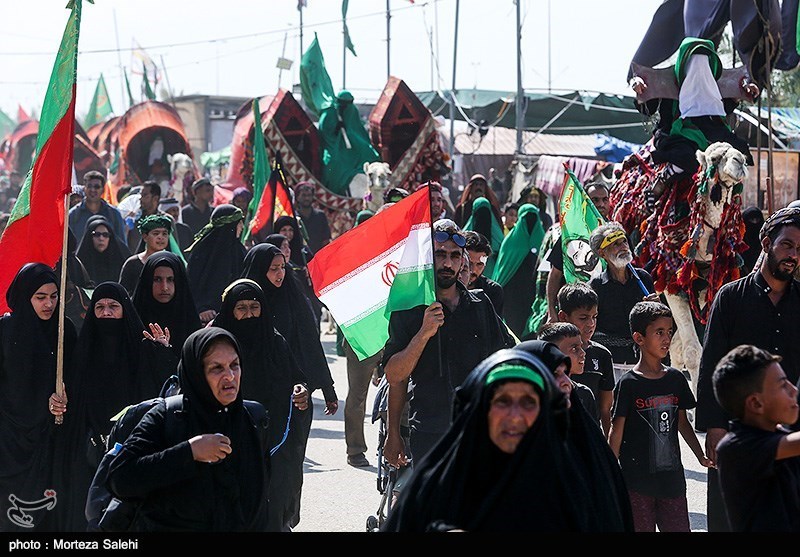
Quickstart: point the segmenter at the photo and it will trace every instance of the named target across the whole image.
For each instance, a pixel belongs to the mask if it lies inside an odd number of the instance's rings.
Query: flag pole
[[[434,227],[434,217],[431,211],[431,194],[430,181],[421,186],[428,188],[429,213],[430,217],[430,225],[431,247],[435,252]],[[443,376],[442,345],[440,329],[437,329],[436,335],[439,373],[440,377]],[[433,267],[431,271],[434,275],[434,288],[436,292],[435,258],[434,254],[433,261]]]
[[[57,395],[63,398],[64,394],[63,372],[64,366],[65,311],[66,299],[66,282],[68,264],[67,263],[68,233],[69,195],[64,195],[64,220],[62,242],[61,267],[59,293],[58,330],[57,364],[56,371],[56,381],[55,390]],[[55,424],[59,425],[63,423],[63,414],[55,417]]]

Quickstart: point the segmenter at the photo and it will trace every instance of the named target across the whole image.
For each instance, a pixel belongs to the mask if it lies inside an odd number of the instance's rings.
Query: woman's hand
[[[50,413],[56,416],[61,416],[66,412],[68,399],[67,398],[66,389],[64,389],[63,396],[60,396],[56,393],[51,394],[49,401],[49,407]]]
[[[292,399],[295,407],[299,410],[306,410],[308,407],[308,401],[309,395],[307,387],[302,384],[295,384],[293,390]]]
[[[332,415],[336,413],[338,409],[338,400],[335,400],[331,401],[326,401],[325,406],[325,415]]]
[[[219,433],[214,434],[204,434],[193,437],[189,441],[194,460],[199,462],[210,463],[218,462],[222,460],[232,453],[231,442],[229,437]]]
[[[170,333],[168,327],[164,327],[163,331],[159,324],[155,323],[150,323],[149,325],[150,331],[144,330],[142,335],[148,340],[159,343],[169,348]]]
[[[202,325],[205,326],[215,318],[217,314],[217,312],[213,310],[207,310],[200,313],[199,316]]]

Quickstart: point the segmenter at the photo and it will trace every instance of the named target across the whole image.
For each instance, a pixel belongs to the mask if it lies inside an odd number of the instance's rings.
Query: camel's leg
[[[689,372],[691,379],[691,385],[696,396],[697,391],[697,384],[702,346],[695,329],[693,318],[690,306],[687,301],[683,296],[665,293],[665,296],[672,312],[677,329],[680,333],[680,337],[682,346],[682,357],[684,366]]]

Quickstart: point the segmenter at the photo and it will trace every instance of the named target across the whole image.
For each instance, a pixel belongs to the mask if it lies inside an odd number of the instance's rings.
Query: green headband
[[[545,392],[545,385],[543,377],[540,374],[529,367],[517,364],[503,364],[490,371],[486,378],[485,385],[490,385],[496,381],[514,379],[524,380],[532,383],[538,387],[540,391]]]
[[[237,207],[233,213],[223,216],[219,216],[211,220],[195,234],[193,242],[184,252],[188,252],[192,250],[198,242],[212,232],[213,228],[219,228],[229,224],[244,220],[244,213]]]
[[[137,222],[137,228],[142,235],[158,228],[165,228],[169,233],[171,230],[173,221],[170,217],[163,215],[155,214],[144,217]]]

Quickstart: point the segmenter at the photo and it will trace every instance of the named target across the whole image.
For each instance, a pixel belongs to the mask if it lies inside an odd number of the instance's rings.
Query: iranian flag
[[[81,15],[81,0],[72,0],[67,6],[71,11],[56,58],[44,101],[40,120],[34,159],[11,213],[7,226],[0,240],[0,313],[9,311],[5,294],[17,271],[27,262],[40,262],[54,267],[62,252],[65,221],[65,196],[71,191],[75,116],[75,92],[79,31]]]
[[[346,339],[361,361],[380,351],[388,339],[389,316],[391,312],[433,303],[435,299],[435,285],[429,192],[427,187],[423,187],[408,197],[384,210],[343,234],[317,252],[308,266],[315,292],[339,325]]]

